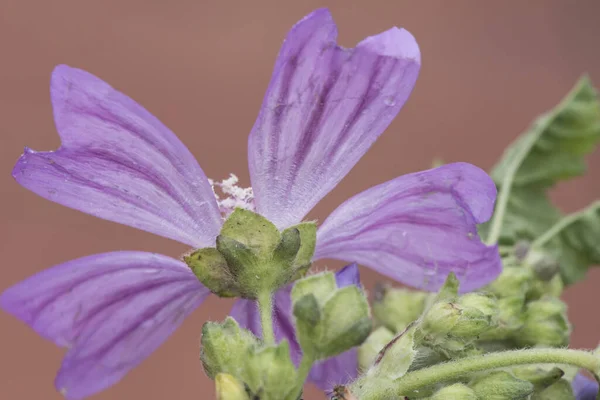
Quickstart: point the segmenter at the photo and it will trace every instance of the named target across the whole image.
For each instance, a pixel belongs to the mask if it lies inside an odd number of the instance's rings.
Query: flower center
[[[253,190],[251,187],[245,188],[238,186],[239,179],[235,174],[230,174],[229,178],[219,181],[208,179],[211,185],[220,210],[225,218],[229,216],[236,208],[241,208],[252,211],[255,211]]]

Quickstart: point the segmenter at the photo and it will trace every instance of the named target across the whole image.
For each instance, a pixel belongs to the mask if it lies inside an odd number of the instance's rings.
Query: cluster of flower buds
[[[359,349],[359,363],[364,375],[351,386],[352,393],[360,398],[369,398],[371,392],[384,393],[389,386],[389,395],[394,396],[392,381],[407,373],[454,359],[511,349],[535,347],[562,347],[568,344],[570,326],[566,317],[566,305],[556,297],[560,292],[552,282],[561,279],[557,274],[539,276],[534,266],[522,264],[507,267],[496,281],[481,291],[459,295],[457,279],[451,273],[437,295],[399,288],[379,288],[375,291],[374,314],[378,325]],[[460,379],[407,394],[410,399],[448,400],[513,399],[546,399],[569,400],[574,399],[570,383],[577,369],[567,370],[550,365],[536,365],[468,375]],[[393,376],[385,370],[395,371]]]
[[[202,336],[201,361],[208,376],[215,380],[219,400],[297,400],[301,393],[302,387],[297,386],[302,373],[302,365],[297,369],[291,357],[290,346],[285,339],[276,344],[269,344],[258,338],[251,332],[240,327],[234,318],[229,317],[222,323],[208,322],[203,326]],[[339,286],[332,272],[324,272],[301,279],[295,283],[291,293],[293,315],[295,319],[296,336],[309,367],[313,362],[333,357],[361,344],[371,332],[372,324],[368,301],[362,289],[354,285]]]
[[[260,395],[260,399],[271,400],[278,400],[285,399],[296,400],[292,392],[295,388],[297,375],[296,369],[291,359],[289,345],[286,341],[270,346],[265,345],[250,332],[240,327],[233,318],[229,317],[223,323],[209,322],[204,325],[202,335],[201,361],[208,376],[215,379],[219,400],[250,400]]]

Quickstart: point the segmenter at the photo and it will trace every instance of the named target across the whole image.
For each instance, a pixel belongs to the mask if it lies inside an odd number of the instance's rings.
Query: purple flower
[[[420,66],[419,49],[413,37],[405,30],[394,28],[361,41],[353,50],[336,47],[336,28],[328,10],[317,10],[294,26],[283,45],[260,113],[249,139],[249,164],[254,200],[248,202],[248,192],[221,185],[222,191],[234,197],[218,203],[211,184],[192,155],[170,130],[138,104],[89,73],[60,65],[52,74],[51,91],[55,122],[63,144],[54,152],[37,152],[27,148],[12,172],[16,181],[42,197],[96,216],[142,229],[198,248],[213,247],[223,221],[222,211],[243,203],[283,228],[297,223],[344,177],[398,113],[414,86]],[[0,298],[0,305],[47,338],[68,349],[55,383],[68,399],[81,399],[114,384],[160,345],[209,293],[182,261],[156,254],[140,252],[115,252],[85,257],[56,266],[6,290]],[[314,259],[333,258],[364,264],[396,280],[425,289],[437,289],[451,270],[457,274],[465,290],[477,288],[493,280],[501,269],[496,247],[486,247],[477,237],[476,224],[486,221],[492,213],[496,190],[490,178],[478,167],[458,162],[427,171],[406,175],[366,190],[342,204],[320,225]],[[284,289],[276,294],[276,309],[288,309],[289,294]],[[294,334],[289,318],[280,318],[278,327]]]
[[[588,378],[582,374],[577,374],[572,382],[573,392],[577,400],[595,400],[598,393],[599,387],[598,383],[594,380]]]

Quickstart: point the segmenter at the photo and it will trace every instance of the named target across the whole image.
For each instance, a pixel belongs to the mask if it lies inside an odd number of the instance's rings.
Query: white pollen
[[[251,187],[243,188],[238,186],[239,179],[236,175],[230,174],[229,178],[220,181],[208,180],[212,188],[220,210],[224,217],[228,216],[237,208],[241,208],[253,211],[255,210],[254,201],[254,195]],[[218,187],[220,193],[216,192]]]

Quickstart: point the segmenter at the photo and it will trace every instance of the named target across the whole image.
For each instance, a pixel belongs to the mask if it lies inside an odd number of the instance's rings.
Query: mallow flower
[[[225,216],[235,207],[243,207],[261,214],[281,229],[299,223],[318,202],[335,187],[392,121],[407,99],[415,83],[420,67],[420,51],[411,33],[397,27],[362,40],[353,50],[336,46],[336,27],[328,10],[320,9],[305,17],[291,29],[281,50],[257,120],[249,135],[248,150],[251,190],[234,187],[231,181],[220,184],[228,198],[217,200],[214,189],[192,154],[167,127],[137,103],[88,72],[60,65],[52,72],[51,93],[55,123],[62,142],[57,151],[39,152],[27,148],[12,170],[17,183],[47,199],[84,212],[176,240],[195,249],[214,246]],[[1,307],[29,325],[42,336],[68,349],[54,383],[68,399],[81,399],[115,384],[132,368],[153,352],[210,293],[183,261],[162,255],[136,251],[118,251],[84,257],[50,268],[6,290],[0,298]],[[490,218],[497,192],[492,181],[480,168],[462,162],[426,171],[405,175],[368,189],[344,202],[319,226],[313,260],[333,258],[362,264],[405,284],[435,291],[450,271],[458,276],[465,291],[490,283],[502,269],[496,247],[481,243],[475,226]],[[286,289],[275,294],[275,311],[290,298]],[[279,320],[279,329],[294,334],[288,317]],[[241,299],[234,310],[247,309],[249,300]],[[250,327],[255,319],[248,313],[246,322]]]

